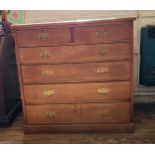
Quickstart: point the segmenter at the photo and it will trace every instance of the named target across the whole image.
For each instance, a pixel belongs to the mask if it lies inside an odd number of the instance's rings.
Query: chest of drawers
[[[12,26],[16,44],[16,55],[18,62],[18,70],[20,82],[20,86],[22,95],[23,108],[25,124],[25,132],[28,133],[46,132],[44,133],[71,132],[129,132],[133,131],[132,115],[133,85],[133,19],[119,19],[115,20],[91,21],[84,22],[39,24],[25,25],[16,25]]]

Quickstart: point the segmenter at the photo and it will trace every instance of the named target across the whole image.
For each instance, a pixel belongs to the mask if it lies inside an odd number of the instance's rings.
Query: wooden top
[[[32,30],[32,27],[39,28],[39,27],[54,26],[52,27],[57,26],[77,26],[82,24],[83,26],[85,25],[94,24],[92,25],[96,24],[100,24],[105,23],[103,24],[108,24],[112,22],[118,23],[123,22],[129,22],[135,20],[135,18],[131,17],[133,18],[124,18],[118,19],[114,18],[94,19],[86,19],[74,20],[70,21],[68,20],[53,22],[37,23],[21,24],[11,25],[12,30],[16,30],[25,29],[25,28],[27,29],[31,28]]]

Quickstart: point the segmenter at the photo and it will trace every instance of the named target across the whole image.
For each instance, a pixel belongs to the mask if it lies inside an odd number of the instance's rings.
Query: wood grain
[[[21,90],[22,94],[25,128],[25,132],[51,132],[68,131],[72,132],[83,131],[97,132],[106,131],[112,132],[113,131],[119,132],[128,131],[133,131],[132,114],[133,90],[133,49],[132,45],[133,39],[133,24],[133,19],[129,19],[81,22],[62,23],[42,24],[37,24],[16,26],[12,26],[16,39],[16,52]],[[50,117],[56,116],[55,112],[58,113],[53,122],[60,124],[58,125],[51,125],[52,121],[47,120],[44,116],[44,112]],[[105,69],[107,74],[100,76],[98,70],[102,71],[103,64],[109,70]],[[41,125],[36,121],[44,122],[45,119],[46,125]],[[35,118],[36,124],[32,125],[33,116]],[[90,122],[97,123],[93,126]],[[56,112],[51,111],[53,107]],[[102,120],[98,115],[102,115]],[[27,121],[31,125],[26,125]],[[82,125],[77,125],[79,121]],[[42,73],[44,77],[40,76]],[[36,107],[31,109],[30,107]],[[40,112],[41,116],[38,116]]]
[[[154,103],[150,104],[146,104],[140,103],[142,104],[134,104],[134,120],[135,126],[134,133],[118,133],[120,132],[133,131],[133,124],[111,124],[83,125],[83,129],[84,130],[79,130],[82,126],[76,125],[66,125],[68,126],[60,125],[31,125],[25,127],[27,132],[32,133],[34,134],[24,134],[24,124],[23,117],[22,113],[18,116],[10,127],[6,128],[0,128],[0,144],[14,144],[18,143],[35,144],[108,144],[147,144],[145,143],[151,144],[155,143],[155,107]],[[115,132],[115,134],[104,134],[108,132]],[[68,134],[61,134],[66,133]]]
[[[62,28],[46,29],[37,29],[21,31],[17,31],[17,36],[18,46],[21,47],[38,46],[45,46],[53,44],[62,43],[67,43],[71,41],[70,35],[70,31],[69,28],[61,27]],[[44,33],[45,34],[47,35],[47,39],[45,35],[45,39],[39,37],[44,37]]]
[[[51,103],[65,103],[84,102],[88,102],[99,101],[101,102],[109,100],[109,101],[116,100],[129,100],[129,87],[130,83],[128,82],[114,82],[112,83],[98,83],[78,84],[63,84],[43,85],[25,85],[24,87],[24,91],[26,104],[30,104],[30,103],[35,104],[42,103],[40,104]],[[104,95],[98,93],[98,90],[103,88],[108,89],[109,89],[109,93]],[[47,90],[55,92],[54,93],[54,94],[50,96],[46,96],[44,95],[44,91],[49,91]]]
[[[129,62],[108,62],[106,63],[94,63],[74,64],[52,65],[48,65],[30,66],[22,66],[23,83],[26,84],[38,84],[45,83],[43,84],[50,83],[62,83],[67,82],[69,83],[82,82],[107,81],[128,81],[130,76],[129,71],[130,69]]]
[[[96,26],[92,26],[86,27],[88,26],[82,27],[76,27],[75,30],[75,42],[82,43],[94,43],[108,41],[114,41],[125,40],[129,40],[130,38],[130,25],[129,23],[126,23],[122,24],[118,24],[114,25],[108,24],[110,25]]]
[[[93,103],[87,104],[89,103],[83,104],[62,104],[56,105],[58,104],[44,105],[27,105],[26,108],[27,120],[26,124],[28,125],[33,124],[37,125],[38,124],[47,124],[45,125],[52,124],[84,124],[89,124],[105,123],[109,124],[114,123],[129,123],[130,121],[130,114],[129,103],[119,102],[115,102],[117,103]],[[49,116],[48,113],[50,112],[56,114],[53,116]]]
[[[113,61],[126,60],[130,60],[130,44],[128,43],[115,43],[113,44],[95,44],[89,45],[69,46],[64,46],[50,47],[46,47],[26,48],[19,48],[20,61],[22,65],[27,65],[32,64],[30,65],[39,64],[53,64],[68,63],[93,62]],[[45,51],[47,52],[51,55],[50,56],[45,58],[40,56],[41,53]]]

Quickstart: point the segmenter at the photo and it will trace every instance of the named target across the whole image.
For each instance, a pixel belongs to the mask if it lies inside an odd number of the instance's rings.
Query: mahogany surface
[[[20,89],[22,94],[22,98],[25,126],[25,132],[28,133],[32,132],[33,133],[41,132],[45,133],[60,132],[100,132],[104,131],[111,132],[122,132],[133,131],[132,114],[133,116],[133,20],[135,19],[131,18],[127,19],[81,22],[40,24],[18,25],[13,25],[12,28],[16,42],[16,54],[18,66],[18,71],[20,83]]]

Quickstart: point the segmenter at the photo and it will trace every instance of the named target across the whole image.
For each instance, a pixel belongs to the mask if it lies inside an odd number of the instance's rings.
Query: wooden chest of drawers
[[[12,26],[16,43],[16,54],[18,62],[18,68],[23,105],[23,109],[25,122],[25,132],[29,133],[44,132],[46,133],[69,132],[129,132],[133,131],[132,115],[133,87],[133,19],[119,19],[115,20],[93,21],[84,22],[39,24],[25,25],[16,25]]]

